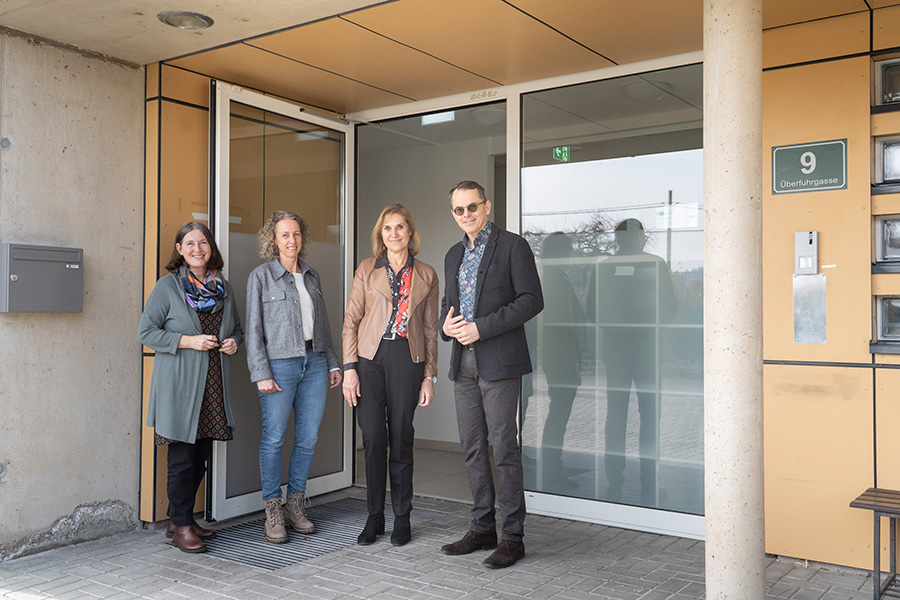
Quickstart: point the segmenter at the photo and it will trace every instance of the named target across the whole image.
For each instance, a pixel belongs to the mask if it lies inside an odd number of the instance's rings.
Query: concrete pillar
[[[704,0],[704,201],[705,225],[704,278],[706,598],[765,598],[764,493],[763,466],[761,255],[762,0]]]

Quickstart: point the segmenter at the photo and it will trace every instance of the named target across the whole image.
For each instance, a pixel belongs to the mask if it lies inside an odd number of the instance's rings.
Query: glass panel
[[[894,297],[886,297],[882,299],[881,339],[896,339],[900,338],[900,298]]]
[[[892,141],[890,142],[883,142],[883,181],[887,182],[896,181],[900,181],[900,141]]]
[[[529,94],[523,98],[522,230],[537,255],[545,297],[545,309],[529,326],[529,339],[536,356],[536,371],[523,382],[523,441],[526,487],[530,490],[696,514],[703,514],[703,402],[702,303],[703,255],[702,208],[702,68],[697,65]]]
[[[882,253],[881,260],[886,261],[896,261],[900,260],[900,218],[886,218],[881,222],[882,230]]]
[[[322,275],[323,293],[330,306],[329,320],[335,349],[339,352],[343,292],[343,246],[340,241],[343,134],[232,102],[230,156],[230,252],[229,279],[234,286],[242,321],[244,317],[247,276],[261,261],[256,235],[266,218],[275,210],[290,210],[300,215],[309,222],[311,239],[306,261]],[[260,490],[258,454],[261,421],[259,401],[244,361],[233,361],[231,375],[234,416],[239,429],[229,444],[226,479],[226,496],[230,498]],[[343,467],[343,403],[338,390],[330,390],[320,431],[329,435],[320,435],[309,478],[341,471]],[[283,480],[286,484],[293,434],[290,427],[284,445]]]
[[[900,100],[900,63],[895,63],[887,64],[882,66],[882,104],[894,103]]]
[[[450,212],[448,193],[453,186],[465,179],[476,180],[484,186],[492,205],[491,220],[505,227],[506,201],[506,115],[505,102],[455,109],[454,121],[423,125],[419,115],[360,126],[357,130],[357,186],[358,190],[356,263],[371,255],[371,231],[383,206],[398,201],[411,210],[422,238],[422,249],[417,258],[435,268],[443,282],[444,256],[452,244],[459,243],[463,235]],[[449,345],[439,341],[436,397],[429,407],[417,409],[415,416],[416,440],[434,448],[458,447],[459,440],[452,383],[446,379],[449,367]],[[449,481],[440,488],[440,496],[462,498]],[[364,478],[364,465],[361,459],[357,466],[357,482]]]

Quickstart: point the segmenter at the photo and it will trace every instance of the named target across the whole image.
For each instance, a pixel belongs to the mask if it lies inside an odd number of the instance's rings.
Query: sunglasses
[[[479,202],[470,204],[464,207],[456,207],[451,209],[451,212],[458,216],[463,216],[466,210],[471,213],[475,213],[478,209],[478,206],[485,203],[487,201],[485,200]]]

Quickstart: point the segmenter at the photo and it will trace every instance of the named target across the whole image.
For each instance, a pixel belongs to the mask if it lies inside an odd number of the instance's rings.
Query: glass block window
[[[878,339],[883,341],[892,340],[900,340],[900,297],[896,296],[882,296],[877,298],[878,318]]]
[[[900,62],[891,62],[889,63],[881,64],[881,81],[882,85],[881,98],[881,104],[888,104],[900,102]]]

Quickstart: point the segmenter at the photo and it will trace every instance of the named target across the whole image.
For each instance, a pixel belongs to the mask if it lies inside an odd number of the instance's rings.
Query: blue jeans
[[[262,427],[259,458],[262,489],[264,500],[281,496],[282,448],[292,409],[294,414],[294,441],[291,455],[287,490],[289,494],[305,491],[308,475],[313,458],[320,424],[323,416],[326,398],[328,375],[327,361],[324,354],[309,350],[305,357],[273,360],[268,361],[274,377],[281,391],[265,394],[258,391],[261,405]]]

